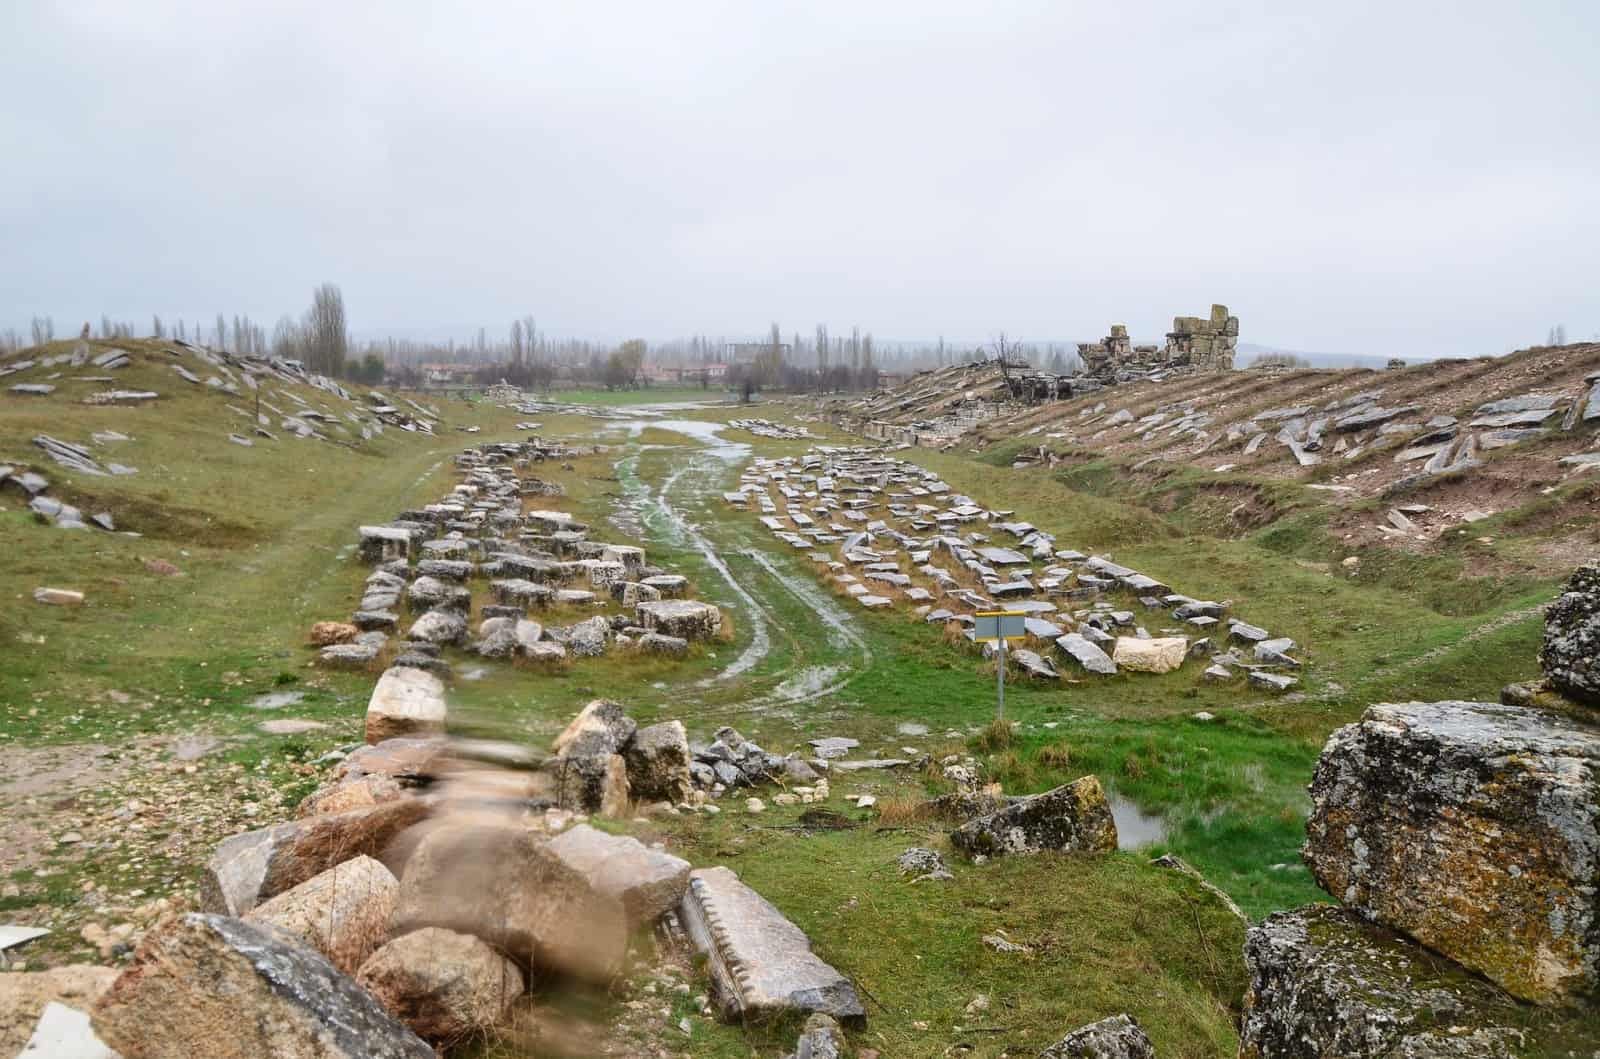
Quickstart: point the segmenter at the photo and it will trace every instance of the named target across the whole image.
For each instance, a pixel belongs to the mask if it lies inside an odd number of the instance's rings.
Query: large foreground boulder
[[[1046,850],[1105,852],[1117,849],[1118,836],[1115,822],[1099,779],[1092,774],[1044,793],[1019,799],[996,812],[969,820],[950,835],[952,844],[970,856],[1035,853]]]
[[[406,863],[394,916],[395,934],[432,926],[479,937],[509,954],[576,977],[603,982],[615,975],[625,952],[627,921],[619,899],[596,891],[583,874],[563,861],[541,837],[520,827],[446,821],[428,831]]]
[[[1448,702],[1374,705],[1360,721],[1331,735],[1313,775],[1305,856],[1318,882],[1334,897],[1530,1000],[1550,1003],[1600,986],[1600,745],[1600,728],[1557,715],[1494,703]]]
[[[633,837],[610,835],[580,823],[552,840],[548,847],[568,865],[583,875],[595,891],[619,900],[627,912],[630,927],[651,924],[679,903],[688,885],[690,864],[682,859],[646,846]]]
[[[370,698],[366,716],[366,741],[371,745],[401,736],[419,736],[444,732],[447,713],[443,683],[434,674],[422,669],[405,666],[393,666],[381,676]]]
[[[865,1025],[865,1012],[850,981],[815,955],[805,934],[755,891],[743,884],[732,870],[721,866],[694,871],[678,915],[693,944],[707,959],[713,997],[720,1017],[729,1022],[796,1012],[822,1012],[854,1026]]]
[[[390,1012],[418,1035],[444,1048],[491,1031],[525,989],[522,970],[479,938],[438,928],[424,928],[395,939],[379,948],[360,968],[356,979]]]
[[[404,798],[367,808],[314,816],[230,837],[219,844],[201,876],[199,888],[200,905],[204,911],[240,917],[263,902],[347,860],[362,855],[377,858],[397,836],[427,816],[427,808],[418,798]]]
[[[1038,1055],[1040,1059],[1157,1059],[1153,1043],[1136,1021],[1128,1014],[1120,1014],[1096,1022],[1073,1031]]]
[[[244,918],[248,922],[276,927],[305,941],[345,973],[353,973],[386,938],[399,883],[383,864],[369,856],[358,856],[321,873],[252,909]]]
[[[1249,979],[1242,1017],[1240,1059],[1446,1059],[1505,1059],[1524,1054],[1514,1001],[1500,990],[1393,933],[1365,922],[1353,912],[1329,906],[1313,906],[1272,915],[1246,933],[1245,957]]]
[[[147,936],[136,953],[134,966],[122,975],[95,1007],[91,1017],[97,1034],[126,1059],[260,1059],[432,1059],[433,1049],[382,1009],[377,1001],[315,951],[272,929],[221,916],[192,913]]]
[[[1540,654],[1541,665],[1550,683],[1561,693],[1578,702],[1600,708],[1600,563],[1591,563],[1580,568],[1572,575],[1562,595],[1546,609],[1544,642]]]

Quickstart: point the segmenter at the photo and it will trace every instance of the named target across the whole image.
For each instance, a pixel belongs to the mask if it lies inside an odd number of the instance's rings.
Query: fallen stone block
[[[625,908],[631,928],[653,923],[678,904],[687,888],[690,866],[687,861],[644,845],[632,837],[609,835],[580,823],[550,841],[550,849],[568,865],[584,876],[594,891],[617,899]]]
[[[1600,563],[1591,563],[1577,569],[1567,583],[1561,596],[1546,608],[1544,638],[1540,654],[1541,666],[1551,684],[1561,693],[1578,702],[1600,707]]]
[[[1086,671],[1103,675],[1114,675],[1117,671],[1116,663],[1098,646],[1079,633],[1071,633],[1058,638],[1055,642],[1064,653],[1071,657]]]
[[[619,970],[626,946],[627,920],[620,900],[595,891],[582,874],[566,864],[539,836],[523,828],[443,820],[425,834],[405,865],[393,921],[397,935],[430,926],[477,936],[518,959],[532,960],[542,967],[592,981],[606,982]]]
[[[1116,641],[1111,657],[1116,666],[1124,670],[1151,673],[1167,673],[1180,668],[1187,655],[1189,642],[1183,637],[1167,637],[1146,639],[1130,636],[1119,636]]]
[[[950,834],[952,844],[970,856],[1035,853],[1045,850],[1101,852],[1114,851],[1118,844],[1117,828],[1099,779],[1092,774],[1044,793],[1019,799],[996,812],[970,820]]]
[[[1427,1058],[1506,1059],[1524,1054],[1525,1035],[1516,1028],[1517,1013],[1512,999],[1459,967],[1386,930],[1366,922],[1348,910],[1326,905],[1272,914],[1246,933],[1245,957],[1249,977],[1240,1032],[1240,1059],[1278,1059],[1284,1057],[1359,1059]]]
[[[49,605],[64,606],[75,606],[80,605],[84,602],[85,596],[81,591],[44,587],[34,589],[33,597],[36,602]]]
[[[628,781],[632,796],[642,801],[662,800],[677,804],[687,801],[693,788],[689,769],[691,758],[685,726],[679,721],[673,720],[638,729],[623,751]]]
[[[418,798],[403,798],[367,808],[315,816],[236,835],[220,843],[200,876],[199,897],[202,910],[233,916],[243,916],[259,904],[347,860],[363,855],[377,858],[395,837],[428,815],[426,807]]]
[[[1096,1022],[1073,1031],[1039,1054],[1038,1059],[1155,1059],[1156,1054],[1153,1043],[1136,1021],[1128,1014],[1120,1014]]]
[[[234,1057],[275,1056],[326,1059],[430,1059],[435,1054],[427,1044],[384,1011],[377,1001],[317,952],[267,928],[222,916],[192,913],[147,936],[136,953],[134,967],[122,975],[93,1009],[92,1025],[104,1041],[128,1059],[185,1059],[196,1056]]]
[[[355,978],[391,1014],[424,1039],[446,1048],[492,1031],[525,988],[522,971],[516,965],[475,936],[427,926],[382,945],[359,969]]]
[[[1285,675],[1273,673],[1261,670],[1250,670],[1248,674],[1248,683],[1253,687],[1276,694],[1280,694],[1287,691],[1298,683],[1296,679]]]
[[[728,1022],[795,1012],[822,1012],[856,1027],[865,1024],[865,1013],[854,987],[843,975],[815,955],[805,934],[729,869],[721,866],[691,872],[689,887],[679,907],[679,918],[696,949],[706,957],[712,995],[719,1017]]]
[[[248,922],[276,927],[305,941],[342,971],[352,974],[386,938],[399,883],[382,863],[368,856],[356,856],[319,874],[253,908],[243,918]]]
[[[545,768],[555,783],[554,794],[559,807],[575,811],[619,818],[627,814],[631,795],[625,759],[621,755],[613,753],[573,753],[551,758]]]
[[[367,742],[372,745],[400,736],[418,736],[444,732],[447,715],[443,685],[437,676],[423,669],[396,665],[385,671],[375,687],[367,708],[365,732]]]
[[[1594,884],[1600,868],[1600,728],[1557,715],[1494,703],[1449,701],[1374,705],[1359,722],[1335,731],[1324,748],[1310,786],[1313,804],[1304,854],[1317,882],[1339,900],[1481,974],[1521,998],[1549,1004],[1600,986],[1600,908]]]
[[[647,630],[681,638],[691,641],[710,639],[716,635],[721,623],[721,613],[715,605],[698,601],[679,599],[665,599],[660,601],[640,603],[636,608],[637,622]]]
[[[615,754],[623,751],[633,738],[638,729],[637,722],[627,715],[625,708],[621,704],[611,700],[591,700],[552,742],[552,751],[562,755]]]
[[[123,1059],[104,1043],[94,1031],[87,1012],[50,1000],[41,1015],[32,1035],[17,1055],[17,1059]]]
[[[414,554],[413,535],[409,530],[383,526],[360,526],[359,531],[359,553],[362,560],[368,563],[377,563],[396,559],[407,560]]]

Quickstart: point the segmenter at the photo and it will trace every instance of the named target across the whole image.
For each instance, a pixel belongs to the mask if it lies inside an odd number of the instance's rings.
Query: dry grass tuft
[[[931,815],[927,800],[913,793],[901,793],[880,798],[877,804],[879,825],[897,826],[910,824],[927,820]]]
[[[1011,747],[1015,739],[1015,734],[1010,722],[997,718],[972,738],[972,745],[978,752],[991,753]]]
[[[1058,769],[1066,769],[1072,767],[1073,753],[1071,745],[1064,741],[1059,741],[1041,748],[1036,755],[1036,759],[1039,764],[1048,767]]]

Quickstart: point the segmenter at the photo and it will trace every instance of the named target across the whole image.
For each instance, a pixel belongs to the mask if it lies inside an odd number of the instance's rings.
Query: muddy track
[[[874,661],[871,649],[848,613],[810,580],[784,571],[761,550],[715,539],[685,512],[717,501],[750,452],[749,446],[720,437],[721,423],[653,419],[618,425],[636,437],[644,426],[675,431],[699,444],[654,489],[638,476],[638,459],[645,446],[636,444],[615,464],[624,492],[624,509],[618,520],[646,540],[659,539],[696,550],[740,604],[738,618],[750,627],[750,642],[727,667],[700,682],[702,686],[724,684],[752,673],[772,652],[775,632],[787,641],[794,662],[761,677],[775,681],[771,689],[751,699],[752,706],[787,706],[837,694]],[[771,595],[779,591],[802,603],[826,628],[824,657],[818,659],[815,641],[802,641],[783,626]],[[741,579],[730,569],[724,557],[736,554],[747,560],[766,576]]]

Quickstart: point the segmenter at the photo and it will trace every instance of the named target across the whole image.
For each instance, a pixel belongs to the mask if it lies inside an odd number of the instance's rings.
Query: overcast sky
[[[1539,341],[1559,322],[1574,340],[1600,330],[1600,4],[1591,0],[1293,3],[774,3],[296,3],[16,0],[0,34],[0,327],[51,313],[59,335],[103,314],[138,321],[248,313],[266,323],[305,306],[315,283],[338,282],[357,331],[461,332],[532,313],[552,336],[733,334],[859,325],[885,338],[983,339],[1002,329],[1029,340],[1097,338],[1114,319],[1153,341],[1172,321],[1224,300],[1242,320],[1242,341],[1309,350],[1385,354],[1496,353]]]

